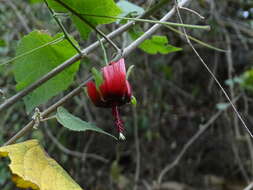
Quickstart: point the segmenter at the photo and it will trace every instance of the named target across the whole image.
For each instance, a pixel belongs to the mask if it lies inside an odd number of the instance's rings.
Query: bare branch
[[[84,153],[73,150],[71,150],[66,147],[57,140],[57,138],[55,138],[49,128],[47,128],[45,129],[47,136],[48,134],[48,136],[57,147],[64,153],[68,155],[76,157],[83,160],[81,161],[83,161],[86,159],[83,159],[85,155],[86,158],[92,158],[92,159],[100,161],[104,163],[108,163],[108,160],[101,156],[96,154],[90,153]],[[46,126],[46,123],[45,124]]]
[[[65,96],[59,100],[59,101],[52,105],[44,111],[41,113],[41,117],[44,118],[46,117],[57,109],[57,107],[61,106],[62,104],[73,97],[81,92],[83,87],[87,84],[86,83],[92,79],[90,76],[87,80],[80,84],[80,85]],[[21,137],[23,136],[29,131],[33,128],[35,122],[32,120],[23,128],[9,140],[3,146],[11,144]]]
[[[82,51],[82,56],[81,54],[77,54],[67,60],[55,68],[27,87],[13,96],[5,100],[0,106],[0,112],[8,108],[14,104],[28,94],[58,74],[62,71],[70,66],[83,57],[95,50],[100,45],[99,41],[96,41],[96,42],[92,44],[83,50]],[[113,38],[128,30],[131,26],[135,24],[134,20],[120,27],[114,31],[107,35],[107,38]],[[138,17],[138,18],[142,18],[147,16],[151,14],[168,2],[170,0],[162,0],[162,1],[155,5],[150,9]],[[106,40],[104,38],[100,40],[103,42]]]
[[[65,102],[70,99],[74,96],[81,92],[82,88],[83,87],[84,87],[86,83],[92,79],[92,77],[89,77],[89,78],[72,91],[57,102],[48,108],[43,112],[42,111],[41,115],[43,118],[47,116],[54,111],[61,105]],[[152,27],[145,33],[131,44],[126,48],[123,52],[124,57],[131,53],[134,50],[138,47],[138,45],[148,38],[157,30],[162,26],[160,24],[156,24]],[[31,121],[22,129],[8,141],[3,145],[8,145],[14,142],[25,134],[32,129],[34,122],[35,121]],[[161,19],[161,21],[163,21],[167,20],[172,17],[172,16],[175,12],[175,8],[172,9],[172,10]],[[87,51],[91,51],[89,48],[93,49],[91,45],[90,47],[85,49],[82,53],[87,54]],[[191,0],[183,0],[180,5],[184,5]],[[70,63],[66,61],[65,63],[69,65],[73,62]],[[77,55],[73,57],[78,57],[81,55]],[[99,46],[99,42],[95,42],[98,44]]]
[[[192,49],[202,64],[203,65],[214,80],[218,86],[221,90],[223,94],[229,102],[235,113],[245,129],[251,137],[252,138],[253,138],[253,134],[252,133],[248,127],[245,122],[235,105],[232,101],[228,94],[217,78],[208,66],[203,59],[199,54],[191,42],[188,36],[185,28],[183,26],[183,31],[185,35],[185,37],[189,45]],[[182,6],[177,3],[177,0],[175,0],[175,6],[177,13],[178,16],[181,23],[183,23],[182,17],[181,17],[178,6]]]
[[[125,57],[130,54],[133,50],[134,49],[136,49],[141,43],[147,39],[152,36],[152,34],[156,32],[162,25],[160,24],[156,24],[152,27],[141,36],[137,39],[131,44],[126,48],[124,49],[123,53],[123,57]],[[160,20],[161,22],[166,21],[172,17],[172,16],[176,11],[175,7],[174,7]],[[182,0],[181,2],[180,0],[179,6],[183,6],[187,4],[190,0]]]
[[[14,3],[10,0],[5,0],[6,4],[8,4],[8,5],[12,10],[13,8],[13,11],[16,15],[23,27],[27,33],[31,32],[31,30],[28,25],[25,18],[24,18]]]
[[[87,25],[91,28],[96,31],[96,33],[103,37],[116,51],[117,53],[121,51],[120,50],[114,42],[109,38],[100,30],[98,29],[80,14],[77,12],[72,8],[60,0],[54,0],[57,2],[72,13],[81,20]]]
[[[163,178],[166,174],[169,171],[173,168],[179,163],[186,152],[191,146],[208,128],[223,112],[224,111],[219,111],[211,117],[209,121],[204,125],[202,125],[198,131],[194,134],[184,146],[183,148],[174,161],[167,165],[161,172],[159,176],[157,181],[158,183],[158,185],[160,185],[163,179]]]

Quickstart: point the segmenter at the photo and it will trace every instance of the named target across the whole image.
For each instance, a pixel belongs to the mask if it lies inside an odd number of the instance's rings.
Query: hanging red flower
[[[119,133],[119,138],[124,139],[123,133],[124,129],[123,122],[120,118],[119,113],[118,107],[130,102],[132,94],[131,89],[131,87],[126,77],[126,72],[124,59],[122,58],[116,62],[112,62],[108,65],[102,68],[103,83],[97,89],[95,84],[92,80],[86,84],[87,88],[87,91],[90,98],[95,105],[99,107],[110,108],[112,108],[112,114],[115,120],[115,125]]]

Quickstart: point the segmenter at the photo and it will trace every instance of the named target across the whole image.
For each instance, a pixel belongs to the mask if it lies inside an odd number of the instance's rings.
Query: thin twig
[[[91,153],[84,153],[72,150],[69,149],[60,143],[57,139],[57,138],[54,137],[49,128],[48,129],[46,122],[45,125],[45,129],[46,133],[48,136],[52,141],[62,152],[71,156],[73,156],[79,158],[83,160],[84,154],[86,158],[90,158],[100,161],[104,163],[108,163],[108,160],[98,155]]]
[[[44,118],[46,117],[57,109],[57,107],[61,106],[62,104],[73,97],[81,92],[83,87],[87,84],[86,83],[92,79],[92,77],[90,77],[82,83],[76,88],[62,98],[54,104],[41,113],[41,117]],[[21,137],[23,136],[32,129],[34,124],[34,120],[32,120],[23,128],[16,134],[3,145],[5,146],[11,144]]]
[[[33,53],[38,50],[47,46],[55,44],[62,41],[64,38],[64,36],[62,36],[52,41],[46,43],[31,50],[21,54],[17,56],[2,63],[0,63],[0,67],[9,63],[14,62],[14,61],[30,54]]]
[[[77,12],[72,8],[60,0],[54,0],[57,2],[72,13],[76,16],[91,28],[96,31],[96,33],[102,36],[108,43],[112,45],[112,46],[116,51],[117,53],[122,51],[120,51],[120,50],[114,42],[109,38],[100,30],[98,29],[80,14]]]
[[[194,10],[190,9],[186,7],[181,7],[183,6],[179,7],[180,9],[188,11],[198,16],[199,18],[204,19],[205,19],[205,17],[201,15],[201,14]]]
[[[113,16],[96,15],[90,14],[80,14],[82,15],[91,17],[108,18],[117,19],[128,20],[142,22],[148,23],[159,24],[167,26],[171,26],[184,27],[196,29],[210,30],[210,26],[208,25],[196,25],[186,24],[171,22],[159,21],[146,19],[134,18],[127,17]]]
[[[246,187],[242,190],[252,190],[253,186],[253,182],[251,183]]]
[[[211,45],[206,43],[207,42],[204,42],[196,38],[189,35],[188,34],[188,38],[192,40],[193,41],[194,41],[199,44],[211,49],[222,52],[227,52],[227,50],[224,50]],[[164,26],[167,28],[178,34],[180,34],[180,36],[184,35],[184,33],[179,30],[176,29],[170,26]]]
[[[58,74],[66,68],[67,68],[83,57],[95,50],[100,45],[99,41],[96,41],[96,42],[92,44],[83,50],[82,51],[82,55],[78,54],[75,55],[70,58],[49,72],[33,83],[15,95],[5,100],[0,106],[0,112],[8,108],[14,104],[28,94],[37,88],[44,83]],[[132,21],[120,27],[114,31],[107,35],[107,38],[112,38],[126,31],[132,26],[136,23]],[[139,18],[145,17],[153,13],[168,2],[170,0],[162,0],[162,1],[155,5],[150,9],[142,14]],[[102,40],[101,38],[101,42],[105,41],[104,37]]]
[[[137,190],[138,188],[138,186],[140,174],[140,164],[141,156],[140,149],[140,145],[138,133],[138,118],[136,110],[136,108],[137,107],[133,106],[133,113],[134,129],[135,146],[136,152],[136,165],[135,172],[135,176],[134,180],[135,178],[134,188],[132,189]]]
[[[218,64],[219,56],[220,55],[215,52],[214,56],[212,57],[214,57],[213,60],[213,66],[214,64],[212,71],[215,75],[216,75]],[[214,82],[214,80],[211,76],[210,81],[208,87],[208,92],[211,93],[212,91],[213,86]]]
[[[210,118],[208,122],[200,127],[200,128],[190,139],[184,146],[183,148],[174,161],[172,162],[163,169],[160,174],[157,181],[158,185],[160,185],[162,181],[164,176],[165,176],[167,172],[174,168],[174,167],[178,165],[178,163],[179,163],[186,152],[191,146],[208,128],[223,112],[223,109],[222,111],[220,110]]]
[[[140,44],[147,39],[152,36],[153,33],[163,25],[160,24],[156,24],[152,27],[141,36],[138,38],[131,44],[126,48],[124,49],[123,53],[123,57],[126,57],[129,53],[133,51],[133,49],[136,49],[139,45]],[[171,18],[173,14],[174,14],[176,10],[174,6],[164,17],[160,20],[161,22],[166,21],[170,18]],[[179,5],[182,6],[183,6],[189,2],[191,0],[182,0]]]
[[[233,76],[234,69],[233,66],[232,51],[231,44],[231,40],[229,35],[226,29],[224,29],[225,37],[227,45],[228,52],[226,54],[226,58],[228,66],[228,76],[229,80],[232,80]],[[238,117],[236,117],[236,113],[235,112],[231,113],[233,114],[234,127],[236,139],[240,139],[241,138],[241,134],[239,128]],[[234,86],[234,84],[230,85],[229,84],[230,95],[232,99],[235,97]]]
[[[31,30],[26,22],[25,18],[24,18],[14,3],[13,4],[11,0],[5,0],[6,4],[7,4],[12,8],[14,13],[15,13],[21,24],[27,33],[29,33],[33,30]]]
[[[232,148],[233,152],[235,156],[236,162],[237,162],[242,175],[247,183],[251,182],[250,181],[250,179],[247,173],[247,172],[244,167],[243,163],[244,163],[241,159],[240,157],[238,148],[236,146],[235,142],[233,142],[234,139],[232,139]]]
[[[48,108],[43,112],[41,114],[42,118],[46,117],[53,112],[61,105],[65,102],[81,92],[83,87],[87,84],[86,83],[92,79],[92,77],[90,77],[68,94],[62,98],[57,102]],[[124,55],[126,56],[134,50],[141,43],[151,35],[158,29],[159,29],[161,25],[157,24],[156,24],[149,30],[143,35],[127,47]],[[13,143],[18,139],[23,136],[29,131],[31,130],[34,124],[34,121],[31,121],[15,135],[3,145],[8,145]],[[93,48],[97,48],[95,44],[99,45],[99,42],[95,43],[84,50],[82,52],[83,54],[89,51],[93,50]],[[173,8],[165,17],[160,20],[166,20],[170,18],[175,12],[175,8]],[[180,3],[183,5],[190,1],[191,0],[184,0]],[[64,63],[69,66],[72,62],[68,60]],[[70,59],[76,59],[77,60],[80,55],[76,55]],[[59,67],[63,70],[65,68]],[[1,105],[0,107],[0,112],[1,110]],[[113,35],[114,33],[110,34]]]
[[[183,26],[183,30],[187,41],[190,46],[201,62],[202,64],[213,78],[215,81],[217,85],[218,85],[222,92],[225,96],[227,100],[228,100],[237,116],[243,125],[243,126],[252,138],[253,138],[253,135],[249,129],[246,124],[236,107],[223,87],[217,78],[208,66],[204,61],[197,51],[196,50],[188,37],[187,33],[184,27]],[[178,8],[179,4],[177,4],[177,0],[175,0],[175,5],[177,12],[179,18],[181,23],[183,23],[183,21],[182,19]]]
[[[82,53],[78,46],[75,44],[74,43],[71,39],[66,29],[60,20],[56,15],[54,11],[54,10],[51,9],[48,4],[46,0],[44,0],[45,3],[49,11],[52,15],[54,19],[59,26],[62,31],[63,32],[65,37],[70,44],[71,44],[73,48],[75,48],[78,53],[82,55]]]
[[[19,92],[13,96],[5,100],[0,106],[0,112],[9,107],[28,94],[34,90],[53,77],[58,74],[66,68],[70,66],[72,64],[76,62],[82,58],[85,54],[82,55],[78,54],[74,56],[66,61],[62,64],[58,66],[45,75],[43,76],[39,79],[26,88]]]

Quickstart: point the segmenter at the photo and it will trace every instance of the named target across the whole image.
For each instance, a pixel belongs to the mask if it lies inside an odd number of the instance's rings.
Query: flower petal
[[[129,83],[126,79],[126,71],[125,66],[124,59],[120,59],[119,61],[110,63],[110,65],[103,67],[102,70],[103,78],[104,78],[103,82],[100,86],[98,91],[95,86],[94,82],[88,82],[87,84],[88,94],[92,101],[96,106],[103,107],[121,106],[130,101],[131,99],[132,92],[131,91],[131,87]]]
[[[117,62],[113,62],[108,66],[104,67],[102,70],[104,78],[104,84],[101,85],[101,91],[105,98],[114,97],[116,96],[120,97],[124,96],[125,91],[126,87],[126,73],[124,59],[121,59]]]
[[[102,99],[99,93],[96,88],[95,83],[91,81],[90,81],[86,84],[87,88],[87,92],[90,98],[95,105],[98,106],[101,104],[102,100]]]

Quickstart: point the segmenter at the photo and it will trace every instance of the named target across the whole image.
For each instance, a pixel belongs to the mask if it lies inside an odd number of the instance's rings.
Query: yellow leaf
[[[10,158],[11,162],[9,166],[13,174],[12,180],[15,182],[18,187],[23,188],[31,188],[35,190],[83,190],[67,173],[56,161],[49,157],[42,147],[39,144],[37,140],[30,140],[24,142],[12,145],[6,146],[0,148],[0,156],[4,157],[8,156]]]

